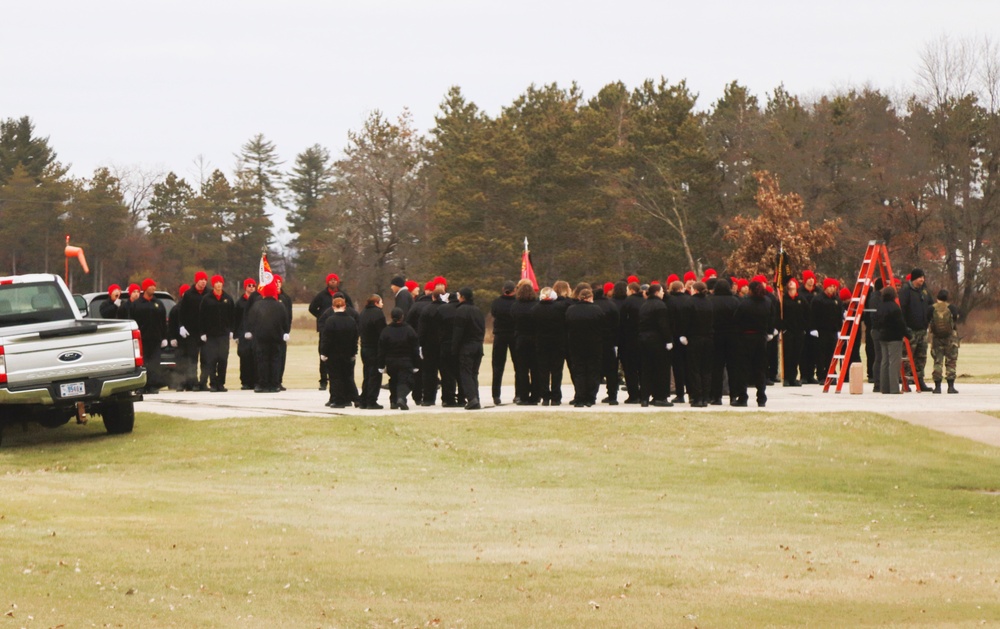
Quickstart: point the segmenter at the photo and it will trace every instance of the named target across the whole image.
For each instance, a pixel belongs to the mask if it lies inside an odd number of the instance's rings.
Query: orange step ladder
[[[861,318],[868,295],[874,283],[873,278],[877,268],[884,287],[892,285],[894,278],[889,259],[887,247],[884,242],[872,240],[868,244],[864,259],[838,336],[834,354],[824,384],[823,391],[828,392],[832,384],[836,382],[836,393],[840,393],[850,366],[850,361],[861,323]],[[901,363],[902,390],[908,392],[909,388],[905,368],[909,365],[913,383],[917,383],[911,346],[908,339],[904,338],[905,355]],[[915,390],[919,391],[919,385],[915,385]]]

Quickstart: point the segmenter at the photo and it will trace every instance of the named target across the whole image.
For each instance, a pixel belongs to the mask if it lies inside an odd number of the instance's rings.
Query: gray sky
[[[737,80],[762,98],[781,82],[793,93],[808,96],[868,83],[889,92],[912,89],[922,47],[945,34],[953,38],[988,36],[1000,21],[1000,2],[984,0],[847,0],[821,3],[778,0],[677,2],[632,0],[475,2],[471,0],[261,1],[35,0],[7,4],[0,29],[0,118],[30,116],[74,176],[88,176],[101,164],[169,170],[197,180],[196,157],[230,173],[239,147],[258,131],[275,143],[288,168],[297,153],[317,142],[339,155],[350,129],[357,129],[374,108],[394,118],[408,106],[419,129],[427,131],[449,86],[460,85],[466,97],[494,116],[532,84],[578,82],[587,98],[606,84],[621,79],[630,89],[646,78],[685,79],[707,109],[730,81]]]

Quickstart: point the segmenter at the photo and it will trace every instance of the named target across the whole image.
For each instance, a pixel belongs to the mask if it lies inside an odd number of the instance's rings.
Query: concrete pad
[[[956,395],[911,392],[897,395],[874,394],[867,383],[863,395],[850,395],[845,387],[841,393],[824,393],[819,385],[796,387],[771,386],[767,390],[766,412],[874,412],[933,429],[1000,447],[1000,420],[983,414],[978,411],[1000,410],[1000,385],[959,383],[961,393]],[[136,410],[195,420],[210,420],[237,417],[261,417],[286,415],[324,417],[360,415],[374,417],[402,412],[389,410],[388,391],[382,390],[380,400],[385,410],[331,409],[324,406],[329,396],[326,391],[298,389],[277,393],[255,393],[251,391],[232,390],[224,393],[165,391],[156,395],[148,395],[136,405]],[[480,387],[480,399],[486,406],[480,411],[441,408],[440,403],[433,407],[417,407],[411,404],[409,413],[424,412],[440,412],[464,414],[554,412],[595,413],[638,413],[661,412],[688,413],[711,412],[757,412],[753,390],[749,407],[711,406],[706,409],[692,408],[686,403],[667,408],[599,404],[591,408],[577,409],[564,403],[560,407],[517,406],[512,403],[513,387],[503,387],[501,398],[507,402],[498,407],[492,406],[490,387]],[[572,396],[572,386],[564,386],[564,400]],[[618,400],[625,400],[622,392]]]

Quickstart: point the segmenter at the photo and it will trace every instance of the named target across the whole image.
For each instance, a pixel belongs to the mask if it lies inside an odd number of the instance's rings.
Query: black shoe
[[[628,397],[623,403],[627,405],[630,404],[639,404],[640,400],[636,398],[634,398]]]
[[[612,399],[607,401],[607,404],[611,406],[615,406],[619,404],[619,403],[616,399]]]
[[[435,405],[435,402],[423,401],[418,404],[423,407],[431,407]],[[405,410],[407,409],[402,409]]]
[[[721,398],[713,398],[709,403],[710,405],[717,406],[721,406],[723,403]]]
[[[757,405],[759,408],[765,407],[766,403],[766,401],[759,401],[758,400]]]
[[[466,410],[478,410],[482,408],[478,399],[469,400],[465,407]]]
[[[390,408],[391,410],[395,410],[399,407],[398,406],[395,402],[391,402],[393,403],[390,403]]]
[[[403,401],[396,406],[398,406],[398,410],[400,410],[404,411],[409,410],[409,408],[405,401]]]
[[[653,400],[652,405],[658,407],[672,407],[673,403],[667,399],[661,400]]]
[[[464,405],[456,401],[451,401],[447,402],[443,402],[442,405],[443,408],[454,408],[463,407]]]
[[[676,395],[672,401],[672,403],[677,404],[684,403],[685,401],[685,396],[683,395]]]
[[[954,379],[950,379],[947,381],[948,385],[947,393],[950,394],[957,394],[959,393],[955,387],[954,384]]]
[[[561,405],[561,401],[559,400],[553,400],[550,402],[550,406],[559,406]]]
[[[747,407],[748,405],[748,401],[746,400],[735,400],[731,401],[730,406],[737,407]]]
[[[601,404],[602,403],[606,404],[610,402],[610,398],[611,397],[607,396],[601,400]]]
[[[263,387],[259,386],[257,386],[253,389],[255,393],[262,393],[266,391]]]
[[[384,408],[385,407],[377,403],[373,403],[375,404],[370,404],[365,407],[369,410],[383,410]]]
[[[649,402],[645,400],[644,400],[640,402],[640,406],[644,408],[648,407],[649,406]]]
[[[550,405],[550,400],[548,399],[543,399],[541,403],[542,406],[546,406],[546,407]]]
[[[521,400],[522,399],[518,396],[515,396],[514,400],[513,398],[513,403],[516,404],[520,404]]]
[[[496,406],[500,406],[502,403],[500,398],[498,397],[494,397],[493,400],[494,405]]]
[[[252,390],[256,387],[249,385],[243,385],[245,386],[241,386],[241,390]]]
[[[939,380],[935,380],[935,384],[934,388],[932,392],[934,394],[941,394],[942,392],[941,385],[941,381]]]
[[[220,387],[216,387],[215,392],[228,392],[228,389],[224,386],[218,386]]]
[[[819,381],[814,378],[809,378],[802,380],[802,384],[815,385],[819,384]]]
[[[586,407],[586,404],[582,402],[576,402],[572,405],[576,408],[582,408]]]
[[[159,387],[148,387],[142,391],[146,394],[159,394]]]
[[[285,391],[287,390],[284,386],[280,385],[279,384],[278,390],[281,391]]]
[[[348,407],[348,405],[346,404],[330,404],[329,406],[332,408],[339,409],[343,409]]]
[[[327,383],[321,382],[320,383],[318,389],[321,390],[327,390],[328,388]]]

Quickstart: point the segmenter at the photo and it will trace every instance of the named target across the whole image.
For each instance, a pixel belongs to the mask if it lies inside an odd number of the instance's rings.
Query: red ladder
[[[848,371],[853,350],[861,323],[861,317],[868,294],[873,284],[874,269],[878,268],[883,286],[891,286],[894,279],[886,245],[882,242],[873,240],[868,243],[865,255],[838,337],[833,357],[824,384],[823,392],[827,392],[834,381],[836,382],[836,392],[840,393]],[[908,392],[909,388],[906,375],[906,366],[909,365],[913,381],[917,383],[911,346],[908,339],[903,338],[906,354],[901,364],[902,390]],[[915,389],[919,392],[919,385],[915,385]]]

